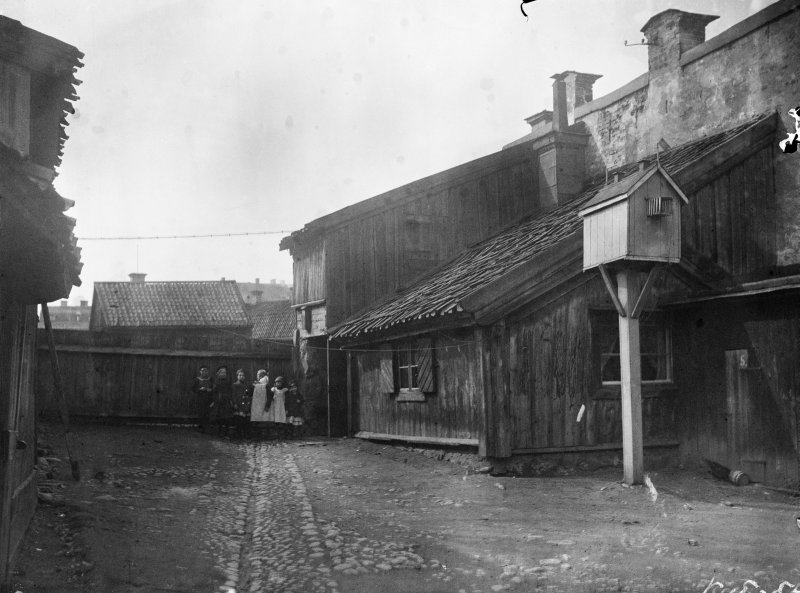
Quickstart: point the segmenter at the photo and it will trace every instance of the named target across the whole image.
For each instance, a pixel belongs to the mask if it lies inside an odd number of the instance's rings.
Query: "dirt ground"
[[[716,591],[754,580],[764,591],[775,591],[783,581],[800,584],[800,499],[756,485],[737,487],[694,469],[649,472],[655,490],[621,485],[621,469],[606,469],[560,477],[516,478],[477,473],[480,463],[451,464],[406,448],[351,439],[309,439],[269,444],[262,459],[253,456],[259,445],[199,433],[187,427],[82,425],[75,428],[82,481],[72,482],[59,428],[42,424],[42,500],[14,570],[14,590],[22,592],[107,593],[142,591],[305,591],[286,583],[280,586],[262,585],[255,575],[261,552],[247,543],[259,529],[252,509],[283,513],[275,501],[258,501],[258,496],[291,498],[292,492],[259,495],[248,476],[254,463],[292,463],[293,481],[310,502],[311,513],[329,535],[325,554],[314,554],[330,575],[329,592],[415,591],[477,593],[499,591],[703,591],[714,579]],[[362,563],[339,555],[336,541],[352,541]],[[295,547],[294,554],[309,555],[302,538],[276,547]],[[391,566],[390,552],[420,559]]]

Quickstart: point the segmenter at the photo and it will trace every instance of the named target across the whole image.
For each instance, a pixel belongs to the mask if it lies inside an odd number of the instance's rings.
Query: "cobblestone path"
[[[334,523],[315,516],[304,482],[293,455],[281,444],[256,443],[240,445],[248,466],[238,493],[220,492],[219,502],[227,498],[231,503],[220,508],[215,522],[228,534],[214,550],[215,560],[228,580],[218,589],[222,593],[337,593],[341,590],[335,575],[381,574],[397,569],[425,567],[421,557],[393,542],[383,542],[359,536],[356,532],[341,529]]]

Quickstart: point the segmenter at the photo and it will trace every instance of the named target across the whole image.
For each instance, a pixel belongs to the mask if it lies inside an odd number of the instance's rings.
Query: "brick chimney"
[[[593,85],[602,75],[591,74],[574,71],[565,71],[561,73],[555,74],[551,77],[557,82],[562,80],[565,84],[566,98],[566,107],[567,121],[568,125],[574,124],[575,119],[574,117],[575,109],[593,100]]]
[[[145,282],[146,273],[130,273],[129,276],[131,284],[144,284]]]
[[[705,41],[705,29],[708,24],[720,17],[713,15],[709,15],[686,12],[675,9],[668,9],[650,18],[641,30],[644,34],[648,44],[648,53],[649,71],[656,71],[665,68],[673,68],[679,65],[681,55],[685,52]]]
[[[568,131],[568,111],[567,82],[558,75],[553,82],[553,111],[552,131],[534,142],[539,162],[539,204],[541,208],[548,209],[561,204],[575,197],[582,189],[585,170],[585,149],[589,136],[582,130]]]

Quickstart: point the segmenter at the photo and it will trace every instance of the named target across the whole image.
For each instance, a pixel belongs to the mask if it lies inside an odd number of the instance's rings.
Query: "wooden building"
[[[76,48],[25,27],[16,21],[0,16],[0,432],[0,590],[7,591],[14,558],[36,506],[37,495],[34,465],[36,461],[35,409],[33,381],[36,358],[37,305],[67,297],[72,286],[80,284],[80,251],[72,232],[75,221],[62,213],[74,204],[57,194],[52,184],[63,149],[66,123],[65,114],[73,112],[71,101],[76,100],[74,74],[81,65],[82,55]]]
[[[642,429],[647,464],[659,459],[694,461],[706,458],[746,471],[757,481],[797,484],[800,479],[798,408],[800,249],[800,162],[789,163],[775,148],[784,135],[781,113],[797,102],[800,83],[782,79],[780,64],[800,60],[798,0],[782,0],[708,42],[703,33],[710,16],[668,10],[650,19],[643,30],[650,39],[672,40],[650,46],[650,73],[607,95],[594,100],[591,86],[598,76],[568,71],[554,76],[554,109],[528,119],[532,132],[497,153],[397,189],[316,220],[284,241],[295,260],[294,298],[301,341],[325,340],[350,361],[330,374],[348,382],[346,424],[359,437],[476,447],[482,454],[522,470],[541,463],[612,463],[622,449],[621,372],[617,309],[597,269],[584,270],[584,259],[630,256],[659,242],[664,268],[640,309]],[[586,231],[579,213],[602,205],[604,223]],[[602,253],[585,254],[584,231],[608,238]],[[709,115],[700,125],[691,114],[704,109]],[[633,279],[642,286],[648,277],[642,273]],[[730,97],[749,96],[747,105]]]
[[[196,403],[190,387],[201,365],[207,365],[213,371],[220,366],[227,366],[231,375],[240,367],[251,380],[259,368],[269,368],[273,372],[289,375],[291,370],[291,331],[282,343],[253,338],[254,320],[249,317],[236,281],[145,282],[145,274],[131,274],[131,282],[99,282],[94,285],[90,331],[55,331],[56,347],[62,362],[63,381],[69,397],[70,413],[76,416],[157,420],[175,422],[192,421],[196,414]],[[53,415],[58,409],[46,350],[42,349],[36,383],[40,399],[40,412]],[[260,323],[256,336],[277,328]],[[291,309],[284,300],[283,319],[291,318]]]

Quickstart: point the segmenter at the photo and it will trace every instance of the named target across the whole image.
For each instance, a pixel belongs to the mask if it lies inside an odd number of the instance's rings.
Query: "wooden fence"
[[[213,370],[225,364],[232,376],[239,367],[244,370],[249,380],[253,380],[258,369],[268,368],[272,377],[279,375],[292,376],[291,345],[257,342],[234,335],[227,336],[160,332],[144,334],[55,330],[56,347],[60,363],[65,393],[71,415],[79,416],[178,421],[196,418],[196,402],[190,387],[202,364]],[[54,390],[46,338],[40,334],[36,375],[37,411],[41,416],[58,414],[58,404]]]

